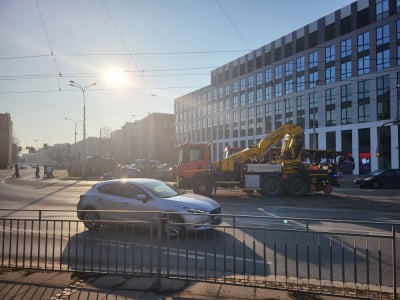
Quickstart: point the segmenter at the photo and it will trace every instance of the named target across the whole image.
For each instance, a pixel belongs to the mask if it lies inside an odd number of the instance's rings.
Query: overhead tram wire
[[[136,69],[140,69],[137,63],[133,58],[130,50],[125,40],[115,22],[110,12],[106,6],[103,0],[101,0],[102,5],[108,16],[109,17],[115,31],[116,31],[124,46],[129,55],[129,62],[133,61],[135,65]],[[129,70],[131,70],[130,65],[129,66]]]
[[[216,2],[223,12],[231,24],[234,28],[237,33],[248,49],[248,51],[252,51],[253,48],[251,47],[250,46],[247,41],[241,33],[238,28],[233,21],[219,1],[220,0],[216,0]]]
[[[49,48],[51,56],[52,56],[56,71],[58,75],[57,77],[58,79],[58,88],[60,92],[61,90],[60,80],[61,78],[61,73],[57,63],[56,57],[54,55],[53,49],[51,44],[46,26],[45,22],[44,21],[43,15],[40,8],[39,2],[40,1],[36,0],[36,6],[37,6],[41,21],[46,38]]]

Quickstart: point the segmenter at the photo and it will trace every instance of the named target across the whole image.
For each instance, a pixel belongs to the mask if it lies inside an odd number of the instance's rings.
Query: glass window
[[[326,89],[325,92],[325,109],[326,113],[325,118],[326,116],[326,126],[335,126],[336,124],[336,113],[335,96],[334,89],[332,88],[330,89]]]
[[[256,84],[257,86],[262,84],[263,82],[263,74],[261,73],[257,73],[256,76]]]
[[[239,85],[238,81],[234,81],[233,86],[233,92],[236,93],[239,91]]]
[[[385,75],[377,78],[376,88],[377,90],[377,109],[378,117],[377,115],[378,120],[382,120],[389,119],[390,115],[390,91],[389,84],[390,80],[389,75]]]
[[[296,101],[297,124],[302,127],[304,128],[305,124],[305,96],[303,95],[299,96],[297,96]]]
[[[225,102],[225,109],[228,110],[230,109],[230,99],[226,99]]]
[[[275,66],[275,77],[273,78],[277,79],[281,79],[282,77],[282,65],[279,65]]]
[[[304,74],[303,76],[297,77],[296,82],[296,89],[297,91],[301,91],[305,90],[305,79]]]
[[[245,94],[241,94],[240,97],[240,106],[245,106],[246,104],[246,95]]]
[[[291,61],[289,62],[287,62],[285,66],[285,76],[287,77],[292,75],[293,73],[293,62]]]
[[[377,67],[376,65],[377,71],[378,71],[389,68],[390,66],[390,64],[389,49],[383,51],[377,52]]]
[[[379,20],[389,16],[389,0],[377,0],[376,5],[376,19]]]
[[[335,81],[335,66],[331,66],[333,67],[326,68],[326,75],[325,73],[326,80],[326,84],[334,83]]]
[[[360,57],[358,60],[357,73],[358,75],[362,75],[370,73],[370,60],[369,56],[363,56],[365,57]]]
[[[240,90],[243,91],[246,89],[246,78],[245,80],[244,78],[240,80]]]
[[[309,74],[309,78],[310,88],[315,88],[318,84],[318,73],[317,71]]]
[[[318,53],[319,52],[315,51],[309,54],[309,68],[313,68],[318,66]]]
[[[352,96],[351,83],[347,85],[341,86],[341,124],[351,124],[352,122]]]
[[[310,93],[309,96],[309,128],[318,128],[318,95],[315,93]]]
[[[296,59],[296,72],[300,72],[304,71],[305,67],[305,60],[304,56],[301,56]]]
[[[265,81],[266,83],[270,83],[272,80],[272,73],[271,69],[267,69],[265,72]]]
[[[238,107],[238,101],[239,103],[238,98],[238,97],[236,94],[233,99],[233,107],[236,108]]]
[[[293,93],[293,80],[291,79],[292,80],[288,80],[286,81],[285,94],[289,94]]]
[[[256,102],[261,102],[263,100],[262,95],[262,89],[257,89],[256,94]]]
[[[325,48],[325,62],[327,63],[336,61],[335,60],[335,45],[333,45],[335,44],[331,45]]]
[[[369,99],[370,97],[370,81],[368,80],[364,80],[359,82],[358,83],[358,100]]]
[[[248,88],[253,88],[254,86],[254,76],[249,76],[248,79]]]
[[[370,121],[370,93],[369,80],[366,80],[358,82],[358,122],[363,123],[361,122],[366,122]]]
[[[267,100],[272,98],[272,87],[270,86],[268,87],[266,87],[265,90],[265,99]]]
[[[254,102],[254,93],[255,92],[251,91],[248,93],[248,104],[253,104]]]
[[[225,96],[229,96],[230,94],[230,86],[228,83],[225,87]]]
[[[377,46],[389,43],[390,36],[389,35],[389,24],[386,24],[376,29],[376,42]]]
[[[335,104],[335,98],[334,89],[332,88],[328,89],[326,89],[325,92],[325,96],[326,106],[333,105]]]
[[[358,35],[357,40],[357,50],[358,52],[362,52],[368,50],[369,48],[369,40],[370,40],[369,36],[369,32],[365,32],[363,33]]]
[[[282,95],[282,83],[279,83],[275,85],[275,97],[283,96]]]
[[[398,20],[397,21],[397,40],[400,40],[400,19]]]
[[[347,61],[349,62],[342,63],[341,66],[341,80],[343,80],[350,79],[352,75],[352,65],[351,61]]]
[[[340,51],[341,55],[341,58],[343,58],[351,55],[351,39],[346,39],[348,40],[341,41]]]
[[[397,47],[397,65],[400,65],[400,45],[398,46]]]

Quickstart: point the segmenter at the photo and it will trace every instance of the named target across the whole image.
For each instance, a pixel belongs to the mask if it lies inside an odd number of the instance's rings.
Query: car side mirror
[[[135,197],[139,200],[145,202],[149,199],[148,198],[145,194],[139,194]]]

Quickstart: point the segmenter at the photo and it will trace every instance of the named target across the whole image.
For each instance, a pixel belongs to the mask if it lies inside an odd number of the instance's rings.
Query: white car
[[[100,182],[94,185],[80,197],[77,207],[77,214],[79,219],[84,221],[85,226],[90,230],[96,230],[102,227],[104,223],[115,222],[124,222],[136,224],[132,222],[146,223],[156,226],[161,220],[162,228],[169,237],[175,237],[182,236],[191,231],[208,230],[221,223],[221,207],[219,203],[207,197],[195,194],[182,193],[160,180],[143,178],[132,178],[130,179],[119,179]]]

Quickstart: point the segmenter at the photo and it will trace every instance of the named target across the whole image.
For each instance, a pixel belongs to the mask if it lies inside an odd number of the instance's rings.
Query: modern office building
[[[219,159],[225,146],[248,147],[275,129],[286,123],[300,124],[305,130],[305,147],[334,150],[351,155],[355,162],[354,174],[365,173],[378,168],[400,166],[399,151],[400,88],[400,0],[360,0],[351,4],[228,63],[219,67],[211,72],[211,84],[181,97],[175,99],[176,145],[187,142],[196,143],[212,142],[214,159]]]

